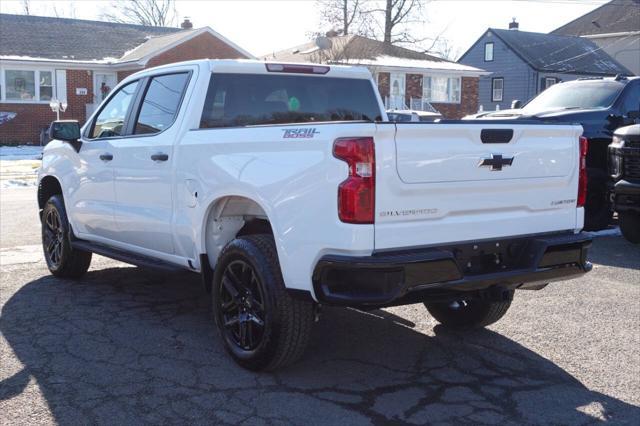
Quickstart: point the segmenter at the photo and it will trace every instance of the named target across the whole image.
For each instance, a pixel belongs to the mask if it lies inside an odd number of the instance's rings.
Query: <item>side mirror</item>
[[[520,109],[522,107],[522,103],[521,101],[516,99],[517,100],[513,100],[511,104],[511,109]]]
[[[50,126],[49,131],[49,136],[51,139],[55,139],[69,142],[73,141],[77,141],[80,137],[80,127],[78,121],[74,120],[62,120],[58,121],[53,121]]]
[[[57,121],[53,121],[50,126],[48,131],[50,139],[55,139],[70,143],[75,150],[79,152],[81,146],[80,137],[80,127],[78,121],[74,120],[61,120]]]

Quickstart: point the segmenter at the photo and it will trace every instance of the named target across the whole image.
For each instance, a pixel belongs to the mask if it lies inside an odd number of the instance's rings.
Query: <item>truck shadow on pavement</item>
[[[327,309],[315,329],[312,344],[301,362],[276,374],[256,374],[240,369],[227,357],[210,320],[208,301],[194,276],[157,276],[137,268],[115,268],[90,271],[80,283],[43,277],[26,284],[5,303],[0,319],[0,330],[24,368],[0,383],[0,401],[20,396],[34,377],[42,394],[58,424],[228,423],[325,424],[358,424],[423,423],[577,424],[594,423],[600,420],[631,423],[640,417],[640,408],[591,390],[553,363],[504,336],[488,330],[462,334],[451,333],[438,326],[413,324],[386,311],[363,312],[345,309]],[[422,326],[429,334],[417,331]]]

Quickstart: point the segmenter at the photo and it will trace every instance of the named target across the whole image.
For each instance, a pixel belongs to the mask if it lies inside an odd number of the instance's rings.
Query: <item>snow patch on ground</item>
[[[42,155],[43,147],[39,146],[30,146],[23,145],[19,146],[0,146],[0,161],[23,160],[37,160],[42,159]]]
[[[34,179],[13,179],[1,180],[1,188],[12,188],[36,186],[38,180]]]
[[[0,146],[0,188],[10,188],[35,186],[37,183],[37,177],[38,171],[41,165],[42,153],[42,147],[38,146]]]

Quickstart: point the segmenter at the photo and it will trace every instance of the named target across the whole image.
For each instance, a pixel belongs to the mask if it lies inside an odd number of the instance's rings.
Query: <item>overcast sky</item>
[[[253,54],[258,56],[307,42],[311,33],[319,30],[319,20],[316,4],[313,0],[279,1],[266,0],[197,1],[177,0],[177,9],[179,17],[189,16],[196,27],[209,26]],[[520,29],[525,31],[548,32],[602,5],[607,0],[527,0],[509,1],[431,0],[426,6],[428,22],[421,28],[415,28],[420,35],[434,36],[442,33],[450,41],[459,56],[489,27],[505,28],[514,16],[520,24]],[[111,7],[111,1],[46,1],[30,0],[32,15],[55,16],[54,6],[58,15],[83,19],[100,19],[100,14]],[[18,0],[0,0],[0,13],[22,13],[22,2]]]

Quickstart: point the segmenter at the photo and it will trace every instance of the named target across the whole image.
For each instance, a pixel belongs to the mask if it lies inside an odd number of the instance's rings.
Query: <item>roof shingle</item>
[[[331,37],[331,47],[321,50],[314,41],[263,56],[263,59],[287,62],[301,62],[324,63],[411,68],[436,69],[451,71],[464,71],[477,73],[483,71],[479,69],[420,52],[356,35]]]
[[[603,34],[640,31],[640,0],[613,0],[590,12],[554,30],[551,34],[562,35],[572,35],[577,36]]]
[[[332,46],[325,50],[324,54],[330,56],[329,60],[336,61],[340,61],[348,59],[373,59],[380,56],[389,56],[409,59],[420,60],[441,61],[445,62],[447,60],[423,53],[360,36],[356,35],[348,35],[344,36],[330,37]],[[314,41],[305,44],[264,56],[265,59],[275,59],[284,61],[307,62],[317,56],[319,50]]]
[[[488,29],[498,37],[537,71],[599,75],[633,74],[627,69],[615,60],[589,39],[572,36],[563,36],[514,30],[494,29]]]
[[[151,37],[168,35],[183,31],[181,28],[157,27],[84,20],[20,15],[0,14],[0,56],[8,56],[79,61],[100,61],[111,58],[117,59],[144,43]]]

